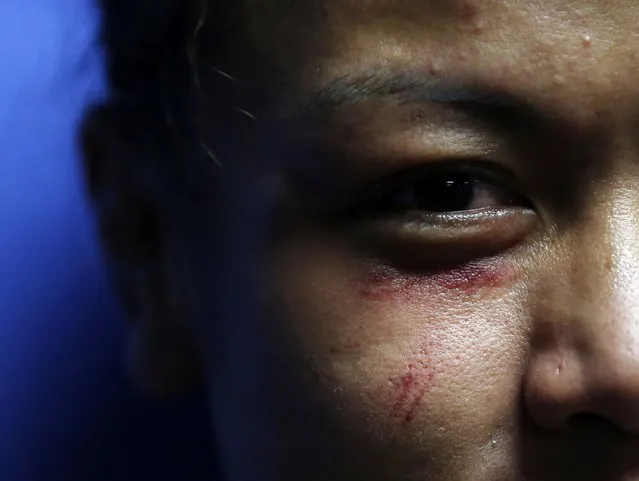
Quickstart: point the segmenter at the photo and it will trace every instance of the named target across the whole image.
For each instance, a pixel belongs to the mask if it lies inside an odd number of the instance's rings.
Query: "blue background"
[[[88,103],[96,100],[105,88],[101,54],[95,43],[99,17],[89,0],[0,0],[0,273],[0,478],[4,481],[106,480],[113,481],[180,480],[194,481],[212,478],[211,451],[203,400],[198,398],[171,405],[156,404],[135,395],[127,385],[119,364],[119,350],[124,329],[122,316],[105,279],[80,182],[75,131]]]

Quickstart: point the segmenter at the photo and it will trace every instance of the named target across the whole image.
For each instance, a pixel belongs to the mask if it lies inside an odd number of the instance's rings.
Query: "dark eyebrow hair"
[[[487,123],[502,132],[526,131],[528,136],[546,134],[550,125],[561,126],[561,122],[549,112],[541,110],[525,98],[507,90],[480,84],[476,81],[453,77],[432,75],[424,71],[383,67],[377,67],[356,72],[333,79],[297,103],[284,108],[280,119],[294,131],[301,132],[312,132],[330,123],[333,116],[338,114],[341,109],[376,100],[385,100],[393,102],[400,106],[416,106],[427,104],[442,104],[464,112],[479,120]]]
[[[524,108],[523,102],[508,93],[463,82],[457,79],[431,75],[423,72],[407,70],[395,70],[387,68],[374,68],[365,71],[347,75],[332,80],[314,93],[306,105],[306,110],[310,112],[338,107],[344,105],[353,105],[374,99],[393,98],[401,104],[410,104],[429,103],[472,104],[506,108]]]

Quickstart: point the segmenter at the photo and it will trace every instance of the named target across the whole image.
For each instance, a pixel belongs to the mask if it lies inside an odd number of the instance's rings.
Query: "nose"
[[[575,233],[563,255],[558,255],[552,269],[541,283],[544,287],[538,291],[533,311],[531,349],[524,382],[524,396],[527,410],[538,426],[548,430],[562,430],[589,419],[597,418],[628,433],[639,434],[639,229],[634,212],[639,212],[636,205],[622,202],[613,208],[598,225],[588,224],[586,232]]]

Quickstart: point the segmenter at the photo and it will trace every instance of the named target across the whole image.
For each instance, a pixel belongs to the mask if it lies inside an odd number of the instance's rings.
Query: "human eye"
[[[508,208],[528,208],[529,204],[525,198],[494,177],[466,169],[440,168],[432,172],[412,172],[391,181],[388,186],[377,184],[374,188],[377,194],[373,206],[381,212],[419,212],[433,216],[450,214],[475,213]]]
[[[496,254],[517,245],[533,230],[537,212],[515,176],[500,166],[484,161],[443,161],[409,169],[380,180],[360,194],[351,212],[354,220],[352,230],[360,240],[391,256],[408,257],[413,263],[425,258],[448,264]]]

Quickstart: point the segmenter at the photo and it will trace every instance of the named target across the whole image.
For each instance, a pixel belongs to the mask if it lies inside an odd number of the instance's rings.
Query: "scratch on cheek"
[[[467,294],[473,294],[482,289],[505,287],[515,280],[514,271],[498,262],[484,262],[480,263],[473,263],[425,273],[409,273],[388,267],[372,269],[360,284],[359,293],[365,299],[381,301],[395,299],[400,297],[409,298],[413,295],[426,292],[455,290]]]
[[[472,292],[482,288],[496,288],[503,284],[508,276],[506,270],[496,265],[467,265],[456,268],[435,273],[432,277],[434,282],[447,289],[461,289],[468,292]]]
[[[390,378],[393,402],[389,412],[390,417],[401,422],[402,425],[406,425],[413,421],[425,395],[433,386],[435,377],[434,372],[425,365],[419,364],[408,364],[408,371],[399,376]]]
[[[374,269],[366,275],[366,277],[361,283],[359,287],[359,294],[366,299],[383,301],[388,300],[412,290],[418,283],[416,278],[401,275],[398,273],[389,269]]]
[[[466,4],[461,6],[461,10],[460,13],[461,19],[467,22],[475,21],[479,13],[479,8],[475,5],[471,3]]]

